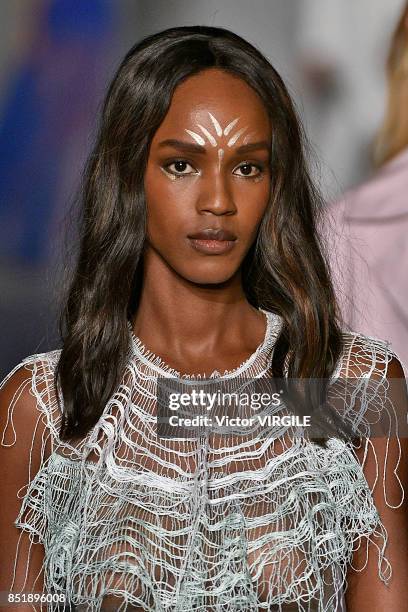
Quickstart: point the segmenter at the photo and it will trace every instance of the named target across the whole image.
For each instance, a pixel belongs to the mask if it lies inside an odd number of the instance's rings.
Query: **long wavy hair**
[[[243,288],[251,305],[277,313],[283,320],[282,330],[275,346],[272,367],[273,375],[281,379],[285,373],[294,378],[325,378],[331,376],[342,350],[342,335],[337,321],[338,312],[332,284],[319,239],[318,225],[324,205],[312,181],[305,161],[303,132],[289,94],[280,76],[259,50],[230,30],[202,25],[168,29],[145,38],[130,49],[120,65],[107,92],[95,145],[85,168],[81,193],[80,243],[76,264],[61,314],[60,327],[63,345],[54,381],[60,385],[64,407],[60,434],[62,439],[83,437],[100,417],[106,404],[118,386],[126,364],[129,339],[128,322],[137,310],[142,287],[143,260],[142,254],[146,233],[146,209],[143,183],[150,142],[167,113],[175,88],[191,76],[209,68],[217,67],[241,78],[258,94],[270,116],[272,128],[271,175],[271,197],[256,238],[242,265]]]
[[[386,67],[387,81],[387,102],[385,116],[374,145],[374,161],[377,166],[381,166],[392,159],[408,146],[408,2],[407,2],[393,34]]]

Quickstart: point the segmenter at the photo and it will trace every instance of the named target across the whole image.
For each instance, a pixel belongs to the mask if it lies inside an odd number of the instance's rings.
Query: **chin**
[[[226,283],[234,277],[237,272],[237,268],[230,269],[220,265],[218,266],[214,265],[212,270],[207,270],[205,271],[196,269],[180,272],[179,273],[183,278],[192,283],[199,285],[217,285]]]

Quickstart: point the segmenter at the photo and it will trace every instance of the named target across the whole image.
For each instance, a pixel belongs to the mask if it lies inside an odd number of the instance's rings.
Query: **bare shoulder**
[[[0,515],[0,536],[2,545],[0,581],[0,591],[19,591],[36,592],[43,589],[42,567],[44,555],[43,546],[33,545],[38,537],[41,543],[44,538],[44,530],[38,517],[40,512],[41,503],[35,483],[36,476],[53,451],[57,421],[55,417],[55,399],[53,380],[58,351],[29,356],[14,367],[0,383],[0,497],[2,501],[2,509]],[[28,495],[31,486],[34,492]]]
[[[406,501],[408,490],[408,438],[401,430],[402,421],[399,417],[408,414],[408,397],[406,381],[406,366],[386,341],[353,333],[345,344],[348,350],[343,366],[351,377],[359,378],[357,382],[361,395],[360,403],[365,404],[364,411],[371,411],[377,423],[383,412],[388,425],[395,419],[398,427],[383,435],[376,434],[365,439],[355,453],[360,462],[378,514],[378,526],[368,542],[362,541],[355,551],[347,577],[348,587],[346,593],[347,610],[352,612],[364,609],[379,610],[403,610],[408,597],[408,507]],[[373,381],[374,394],[367,390],[369,381]]]
[[[14,405],[18,404],[19,408],[22,413],[23,418],[29,418],[35,411],[36,400],[34,396],[31,392],[32,377],[32,373],[27,367],[19,364],[18,368],[13,370],[2,383],[0,387],[0,422],[5,425],[5,419],[7,415],[7,408]]]
[[[33,431],[40,417],[46,417],[46,422],[55,410],[56,398],[54,383],[54,373],[60,351],[50,351],[50,352],[33,355],[27,357],[14,367],[0,383],[0,446],[11,446],[18,432],[24,438]]]
[[[393,349],[389,341],[355,332],[343,330],[343,350],[337,368],[337,373],[341,376],[352,378],[373,378],[377,379],[394,378],[403,378],[406,373],[406,366],[400,359]]]

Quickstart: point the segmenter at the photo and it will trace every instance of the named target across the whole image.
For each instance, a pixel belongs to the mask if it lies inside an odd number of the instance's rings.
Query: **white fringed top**
[[[19,422],[19,401],[25,391],[34,396],[37,412],[35,429],[25,433],[38,451],[36,473],[29,473],[26,488],[20,491],[15,524],[23,532],[29,532],[32,543],[42,542],[45,550],[44,569],[46,593],[65,593],[68,609],[87,612],[137,610],[158,612],[291,610],[325,612],[342,611],[346,574],[356,543],[362,537],[378,546],[379,578],[387,582],[392,568],[384,555],[387,534],[376,509],[369,486],[351,444],[331,437],[325,449],[306,439],[269,438],[246,441],[233,437],[208,436],[187,440],[158,439],[155,429],[156,387],[158,377],[185,377],[153,354],[130,332],[127,366],[121,384],[108,403],[100,419],[83,440],[74,444],[59,440],[60,415],[54,392],[53,373],[61,351],[32,355],[12,370],[3,383],[22,367],[27,374],[9,407],[7,425],[2,435],[2,445],[13,446],[24,423]],[[335,373],[358,378],[358,401],[351,399],[346,411],[357,423],[365,413],[364,380],[374,375],[385,389],[388,364],[394,355],[386,342],[344,331],[344,353]],[[240,380],[266,376],[282,321],[277,315],[264,311],[267,321],[266,337],[253,355],[233,371],[213,372],[208,377]],[[42,608],[53,611],[61,605],[50,601]],[[24,567],[16,550],[16,568]]]

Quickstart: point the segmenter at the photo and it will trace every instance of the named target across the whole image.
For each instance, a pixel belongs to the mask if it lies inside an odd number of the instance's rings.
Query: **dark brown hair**
[[[282,377],[286,362],[289,376],[299,378],[326,378],[332,373],[341,353],[342,341],[337,321],[337,309],[332,285],[318,239],[317,224],[324,207],[306,168],[302,130],[289,94],[279,74],[256,48],[234,33],[222,28],[193,26],[172,28],[145,38],[129,51],[120,65],[107,93],[95,146],[85,170],[81,206],[80,243],[76,266],[61,318],[62,351],[56,372],[56,380],[60,383],[64,404],[61,434],[63,438],[82,436],[98,421],[107,402],[118,386],[126,361],[129,339],[128,322],[137,309],[142,285],[142,253],[145,237],[146,217],[143,181],[150,142],[168,110],[175,88],[187,78],[208,68],[217,67],[238,76],[254,89],[265,105],[273,126],[271,160],[271,199],[255,240],[243,263],[243,285],[250,304],[280,314],[284,326],[275,346],[272,368],[274,376]]]

